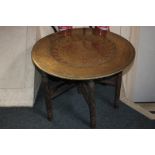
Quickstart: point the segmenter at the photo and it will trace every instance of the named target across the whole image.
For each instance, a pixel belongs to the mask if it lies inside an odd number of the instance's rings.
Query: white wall
[[[151,102],[155,101],[155,27],[150,27],[150,26],[148,27],[140,27],[140,32],[138,49],[137,54],[138,54],[137,59],[135,79],[133,93],[133,100],[136,102]]]
[[[10,26],[12,27],[0,27],[0,81],[0,106],[33,106],[34,98],[34,81],[35,69],[31,59],[31,53],[32,47],[36,41],[36,27],[16,27]]]
[[[35,68],[33,62],[32,64],[31,54],[32,48],[36,41],[45,36],[53,32],[51,28],[52,27],[45,27],[17,26],[13,26],[9,27],[0,27],[0,82],[0,106],[4,107],[21,106],[32,107],[34,103],[38,90],[41,81],[41,77],[37,70]]]
[[[25,77],[24,79],[25,74],[25,70],[23,67],[21,70],[21,66],[26,67],[25,64],[26,58],[25,60],[26,45],[26,41],[27,27],[17,28],[19,27],[0,27],[0,63],[1,61],[0,70],[0,88],[23,88],[25,83]],[[17,77],[18,74],[18,79]]]

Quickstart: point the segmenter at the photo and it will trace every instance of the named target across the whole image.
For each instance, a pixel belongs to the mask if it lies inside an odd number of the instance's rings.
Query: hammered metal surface
[[[130,43],[126,40],[120,36],[110,32],[107,32],[105,36],[100,36],[93,31],[95,30],[89,29],[73,29],[66,33],[65,31],[53,34],[52,34],[38,41],[34,46],[32,52],[32,58],[35,65],[48,74],[67,79],[80,80],[90,79],[94,79],[108,76],[117,73],[121,71],[131,63],[133,59],[135,54],[134,49]]]

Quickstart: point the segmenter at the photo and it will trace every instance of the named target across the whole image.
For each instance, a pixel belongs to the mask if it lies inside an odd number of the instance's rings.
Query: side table
[[[123,70],[128,66],[129,66],[134,59],[135,55],[135,51],[131,43],[122,37],[118,35],[111,32],[106,32],[104,36],[99,36],[93,29],[89,28],[82,28],[80,29],[74,29],[56,33],[45,37],[38,41],[34,46],[32,52],[32,59],[36,67],[42,71],[42,76],[44,88],[46,105],[47,109],[48,119],[52,120],[53,116],[52,109],[52,103],[51,99],[76,86],[78,90],[78,92],[82,94],[88,104],[89,109],[90,113],[90,124],[91,128],[96,128],[96,116],[95,89],[95,83],[97,82],[103,84],[110,84],[115,86],[115,95],[114,108],[118,107],[118,102],[120,93],[122,74]],[[48,76],[58,77],[60,80],[59,84],[55,87],[51,88],[48,82],[49,79]]]

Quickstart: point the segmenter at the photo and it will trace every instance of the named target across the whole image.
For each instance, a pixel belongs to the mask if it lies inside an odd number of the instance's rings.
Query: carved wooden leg
[[[118,102],[119,103],[120,92],[122,79],[122,72],[121,72],[116,75],[115,84],[115,95],[114,104],[114,108],[118,108],[119,106]]]
[[[92,128],[96,128],[96,109],[95,94],[95,85],[94,81],[90,81],[88,82],[88,86],[90,89],[90,104],[89,105],[90,115],[91,125],[90,123],[91,127]]]
[[[81,84],[81,93],[85,99],[88,104],[90,113],[90,127],[92,128],[96,128],[96,109],[95,94],[95,85],[94,81],[88,81]]]
[[[82,87],[80,82],[78,85],[77,83],[77,90],[78,94],[81,94],[82,92]]]
[[[42,79],[44,91],[44,95],[45,101],[47,112],[47,117],[49,121],[51,121],[53,116],[52,110],[51,95],[50,89],[48,81],[48,77],[47,74],[43,73],[42,74]]]

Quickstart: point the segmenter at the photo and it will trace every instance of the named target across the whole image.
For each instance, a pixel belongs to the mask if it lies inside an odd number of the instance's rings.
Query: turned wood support
[[[51,94],[51,98],[53,99],[59,96],[68,91],[74,87],[75,87],[75,84],[71,84],[63,83],[59,85],[54,88],[53,89],[52,93]]]
[[[44,73],[42,73],[42,82],[44,90],[44,95],[45,101],[47,112],[47,117],[49,121],[51,121],[53,117],[53,111],[52,113],[53,109],[53,108],[51,100],[51,91],[49,85],[48,75]]]
[[[95,82],[92,80],[89,81],[81,82],[79,87],[81,88],[79,89],[81,92],[81,93],[88,104],[90,113],[90,127],[92,128],[96,128],[96,109],[95,94]]]
[[[91,95],[89,96],[90,98],[90,102],[89,106],[90,116],[91,124],[91,128],[96,128],[96,109],[95,94],[95,82],[93,81],[88,81],[88,88],[90,88],[90,92],[87,94]]]
[[[88,105],[90,113],[90,127],[92,128],[96,128],[96,111],[95,92],[95,80],[90,80],[78,82],[68,83],[67,81],[63,83],[62,82],[55,87],[51,89],[49,85],[49,82],[48,75],[44,73],[42,73],[42,80],[43,84],[45,101],[46,105],[48,120],[52,120],[53,116],[53,114],[52,109],[53,111],[52,103],[52,99],[62,94],[75,86],[77,86],[78,90],[78,92],[82,94],[85,100]],[[115,94],[114,103],[114,107],[116,108],[120,105],[118,104],[119,102],[120,92],[122,76],[122,71],[114,76]],[[103,79],[104,80],[100,83],[113,84],[113,82],[108,82],[108,81]]]
[[[119,106],[120,90],[121,88],[122,76],[122,72],[121,72],[117,74],[115,80],[115,93],[114,104],[114,108],[118,108]]]

